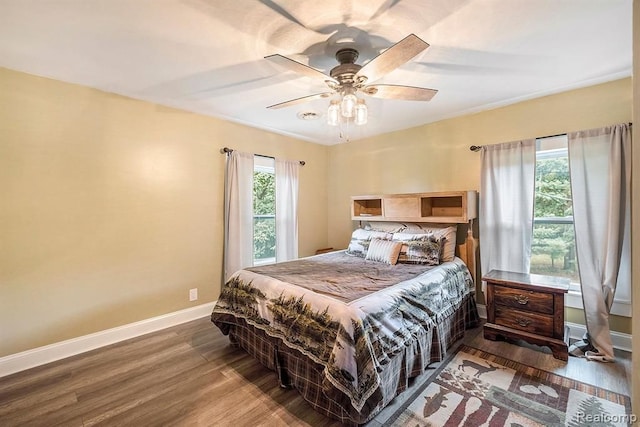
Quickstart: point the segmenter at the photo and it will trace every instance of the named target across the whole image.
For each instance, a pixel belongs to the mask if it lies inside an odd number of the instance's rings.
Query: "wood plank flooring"
[[[46,365],[0,378],[0,425],[5,426],[217,426],[337,426],[341,424],[316,413],[295,390],[280,389],[274,372],[267,370],[241,350],[233,348],[207,317]],[[617,352],[617,363],[601,363],[572,358],[566,363],[554,359],[548,349],[525,344],[519,345],[484,340],[481,327],[467,331],[463,343],[553,372],[625,394],[630,395],[631,355],[625,352]],[[386,420],[404,400],[406,392],[393,401],[391,405],[369,423],[368,427],[382,426]]]

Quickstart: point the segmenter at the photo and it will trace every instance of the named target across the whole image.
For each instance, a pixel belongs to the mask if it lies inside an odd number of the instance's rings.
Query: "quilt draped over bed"
[[[331,399],[348,403],[359,412],[366,404],[369,409],[390,398],[389,393],[396,393],[392,375],[385,375],[385,368],[408,345],[425,345],[425,354],[431,343],[431,338],[438,322],[456,311],[474,290],[473,280],[464,263],[458,259],[434,267],[406,264],[392,266],[349,256],[342,251],[283,263],[241,270],[232,276],[225,285],[212,314],[212,320],[226,335],[239,318],[273,337],[277,337],[288,347],[299,351],[323,367],[323,390]]]

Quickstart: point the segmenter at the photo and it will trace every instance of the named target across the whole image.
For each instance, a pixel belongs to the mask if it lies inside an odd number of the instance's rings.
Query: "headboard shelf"
[[[352,205],[352,216],[363,217],[373,217],[378,218],[382,217],[382,199],[376,197],[368,198],[354,198]]]
[[[445,223],[466,223],[477,216],[476,191],[468,191],[439,192],[421,193],[376,195],[352,196],[352,220],[390,221]]]

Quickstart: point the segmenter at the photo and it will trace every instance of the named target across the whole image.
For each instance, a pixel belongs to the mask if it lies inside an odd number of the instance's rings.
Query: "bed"
[[[430,363],[442,360],[453,343],[463,336],[466,328],[476,326],[478,321],[473,278],[463,260],[451,253],[444,257],[445,249],[455,250],[455,240],[445,247],[447,239],[430,232],[408,233],[403,229],[394,233],[387,230],[356,229],[348,249],[281,263],[243,269],[234,274],[224,286],[211,318],[233,344],[242,348],[268,368],[276,371],[281,386],[295,388],[317,411],[344,423],[357,425],[369,421],[397,395],[408,387],[410,379],[424,372]]]

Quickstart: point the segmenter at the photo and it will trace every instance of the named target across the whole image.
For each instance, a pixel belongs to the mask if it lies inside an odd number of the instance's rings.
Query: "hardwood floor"
[[[207,317],[26,371],[0,378],[0,426],[32,426],[91,426],[95,425],[116,426],[132,425],[141,426],[337,426],[341,424],[316,413],[295,390],[280,389],[274,373],[261,366],[243,351],[230,347],[227,340]],[[482,337],[482,327],[468,331],[463,341],[468,345],[621,393],[630,395],[631,355],[625,352],[617,352],[617,363],[601,363],[572,358],[567,363],[554,359],[547,348],[488,341]],[[405,395],[400,395],[392,404],[369,423],[369,427],[381,426],[402,402]]]

